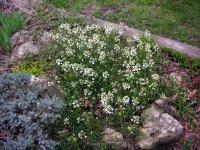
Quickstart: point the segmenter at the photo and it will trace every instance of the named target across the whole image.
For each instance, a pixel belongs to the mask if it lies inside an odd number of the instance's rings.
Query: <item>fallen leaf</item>
[[[186,100],[190,100],[189,99],[195,98],[198,91],[199,90],[192,90],[192,92],[191,90],[187,96]]]

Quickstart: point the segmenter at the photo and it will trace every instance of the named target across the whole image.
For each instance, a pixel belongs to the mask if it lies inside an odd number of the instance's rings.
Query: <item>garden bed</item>
[[[57,149],[117,149],[114,143],[107,145],[104,139],[105,129],[110,128],[118,132],[118,135],[123,137],[129,149],[136,146],[136,138],[139,133],[139,128],[142,122],[141,118],[141,113],[153,103],[156,99],[166,96],[172,99],[171,105],[176,107],[180,115],[178,119],[184,122],[186,132],[184,136],[186,140],[180,141],[182,145],[171,146],[175,149],[182,148],[193,148],[198,147],[198,139],[199,135],[198,131],[194,131],[195,135],[191,134],[190,126],[193,127],[200,125],[197,118],[199,106],[198,95],[199,76],[198,67],[194,65],[193,69],[188,70],[176,65],[167,55],[163,53],[150,37],[148,31],[141,37],[126,38],[123,35],[111,33],[112,26],[108,26],[105,31],[96,25],[88,23],[82,19],[73,17],[65,18],[58,15],[54,8],[42,4],[38,11],[38,15],[34,16],[26,23],[29,28],[27,28],[30,36],[34,37],[34,44],[39,45],[42,50],[38,56],[31,56],[25,57],[11,70],[18,73],[27,73],[38,76],[45,75],[56,79],[60,84],[65,95],[65,103],[66,107],[62,114],[63,114],[55,133],[48,136],[57,142]],[[185,65],[190,69],[189,61],[185,61]],[[193,77],[192,86],[187,82]],[[178,56],[171,58],[175,60],[180,60]],[[44,33],[45,42],[41,40]],[[197,141],[190,144],[191,139]],[[180,61],[182,62],[189,59],[185,58]],[[34,22],[36,26],[28,24]],[[194,60],[194,64],[199,61]],[[164,145],[163,149],[168,149]],[[184,120],[188,119],[187,124]],[[48,19],[48,24],[46,25]]]

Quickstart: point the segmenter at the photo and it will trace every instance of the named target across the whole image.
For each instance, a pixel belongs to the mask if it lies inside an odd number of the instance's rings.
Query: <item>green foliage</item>
[[[64,105],[62,101],[56,97],[49,97],[45,92],[42,86],[33,84],[29,84],[29,76],[26,74],[18,75],[20,74],[4,74],[0,76],[0,134],[0,149],[9,150],[24,149],[47,149],[51,150],[55,149],[56,142],[50,139],[49,136],[52,131],[51,129],[51,125],[56,123],[61,117],[61,112],[64,107]],[[55,139],[55,132],[54,137]]]
[[[69,2],[66,1],[68,0],[47,0],[48,2],[56,6],[56,7],[63,8],[67,8],[69,6]]]
[[[125,134],[128,139],[134,137],[137,133],[140,122],[140,112],[142,108],[159,98],[163,91],[162,88],[162,84],[158,74],[160,68],[159,59],[160,52],[157,45],[156,46],[148,36],[148,32],[142,38],[125,38],[119,35],[115,35],[110,33],[112,27],[108,26],[106,30],[102,31],[97,25],[77,24],[78,23],[67,24],[62,24],[56,32],[46,33],[44,35],[53,40],[51,48],[55,55],[52,55],[52,60],[56,60],[56,77],[61,84],[64,91],[67,96],[66,100],[67,106],[64,116],[63,130],[68,131],[68,135],[62,134],[60,149],[92,149],[95,147],[101,148],[106,147],[101,141],[102,137],[102,132],[106,127],[110,127]]]
[[[10,15],[4,15],[0,13],[0,48],[1,48],[8,51],[9,50],[11,46],[10,42],[10,38],[12,34],[18,31],[22,28],[23,24],[23,21],[21,16],[20,13],[14,13]]]
[[[194,72],[198,72],[200,67],[200,60],[197,58],[190,58],[183,54],[179,52],[177,52],[171,49],[165,48],[161,49],[174,61],[179,63],[182,67],[190,69],[194,71]]]
[[[192,148],[190,147],[194,144],[195,140],[196,139],[191,138],[193,139],[189,138],[191,139],[186,139],[188,140],[184,141],[184,143],[180,144],[178,144],[181,148],[183,150],[188,150]]]
[[[192,107],[196,102],[194,101],[190,102],[190,101],[188,102],[186,101],[188,93],[186,92],[188,91],[179,88],[176,93],[178,96],[175,102],[174,101],[174,106],[175,104],[177,111],[178,109],[178,113],[184,118],[187,119],[191,126],[191,127],[195,127],[196,123],[194,122],[195,114],[194,109]]]

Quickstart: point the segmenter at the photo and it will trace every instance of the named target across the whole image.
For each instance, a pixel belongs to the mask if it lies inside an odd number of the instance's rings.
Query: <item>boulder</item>
[[[111,144],[115,145],[117,150],[123,150],[128,148],[128,145],[123,136],[122,133],[118,132],[117,133],[114,129],[108,128],[107,127],[103,133],[103,142],[106,144]]]
[[[40,51],[39,48],[32,44],[34,43],[31,42],[27,42],[23,44],[17,49],[16,56],[18,59],[19,59],[26,55],[30,54],[34,55],[38,55]]]
[[[178,140],[181,135],[183,131],[183,126],[173,117],[164,111],[163,109],[158,106],[154,104],[153,105],[145,110],[144,111],[141,116],[142,120],[142,126],[140,129],[140,131],[139,136],[138,136],[136,145],[140,147],[142,149],[150,150],[151,149],[156,149],[156,147],[160,144],[164,144],[172,142]]]

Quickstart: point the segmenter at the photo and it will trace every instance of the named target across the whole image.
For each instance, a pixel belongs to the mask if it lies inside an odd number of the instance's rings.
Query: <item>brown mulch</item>
[[[184,146],[187,150],[200,150],[200,101],[199,97],[200,81],[200,76],[199,72],[195,73],[195,74],[189,69],[182,68],[179,64],[174,62],[168,57],[168,61],[167,64],[164,65],[164,76],[166,76],[166,80],[170,75],[170,74],[175,73],[177,76],[177,86],[187,89],[188,93],[187,97],[186,97],[185,101],[190,103],[193,102],[194,102],[193,106],[191,106],[194,111],[195,111],[196,115],[196,116],[193,121],[195,122],[195,124],[194,129],[186,118],[181,118],[180,122],[181,122],[184,128],[184,131],[182,136],[178,143],[174,144],[173,145],[169,150],[182,150]],[[187,144],[188,142],[188,148],[187,146],[186,142]]]

